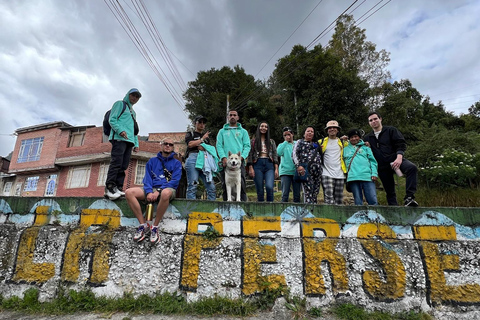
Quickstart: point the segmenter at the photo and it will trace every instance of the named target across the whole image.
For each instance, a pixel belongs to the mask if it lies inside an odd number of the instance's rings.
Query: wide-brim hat
[[[334,120],[330,120],[332,121],[327,122],[326,126],[324,130],[328,130],[328,128],[334,127],[338,129],[339,130],[341,130],[341,128],[338,123],[338,122]]]

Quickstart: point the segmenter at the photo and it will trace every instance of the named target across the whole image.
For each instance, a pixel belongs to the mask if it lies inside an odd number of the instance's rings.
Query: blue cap
[[[140,92],[137,88],[133,88],[129,90],[128,93],[129,95],[136,92],[137,93],[141,96],[140,97],[142,96]]]

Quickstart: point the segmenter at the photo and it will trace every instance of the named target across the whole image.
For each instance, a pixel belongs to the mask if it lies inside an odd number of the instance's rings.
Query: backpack
[[[109,122],[110,115],[111,111],[111,109],[105,113],[103,121],[103,133],[107,136],[109,136],[111,132],[111,126]],[[126,109],[126,103],[125,101],[121,101],[123,102],[123,108],[119,116],[119,117],[123,114]]]

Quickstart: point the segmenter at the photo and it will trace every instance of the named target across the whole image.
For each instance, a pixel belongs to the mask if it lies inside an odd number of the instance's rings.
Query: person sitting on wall
[[[156,157],[152,158],[147,162],[143,182],[143,188],[139,187],[130,188],[126,190],[125,195],[128,204],[140,224],[135,234],[133,239],[138,242],[142,241],[149,232],[151,243],[158,243],[160,239],[158,232],[158,226],[170,203],[175,197],[176,190],[179,184],[182,173],[182,165],[180,161],[175,158],[174,143],[171,138],[166,138],[161,145],[161,150]],[[140,204],[140,200],[150,203],[158,202],[154,223],[150,227],[143,216]]]

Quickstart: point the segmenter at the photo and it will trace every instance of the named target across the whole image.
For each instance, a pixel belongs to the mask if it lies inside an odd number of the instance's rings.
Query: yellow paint
[[[445,254],[440,252],[439,245],[435,242],[427,240],[456,241],[456,232],[454,226],[414,226],[414,238],[424,240],[419,242],[425,266],[429,287],[429,300],[434,304],[440,304],[443,302],[468,303],[480,303],[480,284],[447,285],[446,280],[445,273],[452,271],[460,271],[460,260],[457,254]]]
[[[244,236],[246,236],[243,241],[243,252],[244,258],[243,267],[242,292],[246,295],[250,295],[257,292],[261,292],[263,288],[275,289],[286,285],[285,276],[276,274],[266,275],[262,275],[261,268],[261,263],[273,263],[277,262],[276,255],[276,249],[275,245],[259,244],[259,231],[268,231],[277,232],[281,231],[280,217],[244,217],[242,223]],[[249,236],[255,238],[247,238]]]
[[[183,260],[181,278],[181,286],[186,290],[194,291],[197,287],[197,283],[200,270],[200,257],[202,249],[212,249],[218,246],[222,240],[222,236],[215,239],[209,240],[198,231],[199,225],[204,224],[210,225],[221,235],[223,235],[223,220],[220,214],[216,213],[192,212],[189,216],[187,229],[187,233],[184,238],[184,245]]]
[[[397,234],[388,226],[384,224],[365,223],[359,226],[357,236],[360,242],[365,249],[381,266],[384,272],[380,273],[376,271],[368,270],[363,273],[363,280],[365,289],[370,295],[379,300],[394,300],[403,297],[405,292],[406,278],[406,272],[403,264],[396,252],[388,247],[396,243],[395,239]]]
[[[328,262],[330,268],[329,269],[331,273],[333,290],[334,293],[344,292],[348,290],[348,278],[346,270],[346,265],[345,258],[336,249],[340,232],[340,225],[335,221],[330,219],[310,218],[306,218],[302,224],[302,238],[304,250],[305,280],[305,295],[325,295],[326,291],[325,281],[322,274],[321,263]],[[320,241],[318,238],[314,238],[314,231],[319,230],[325,232],[325,238]]]
[[[99,284],[105,282],[108,278],[109,269],[110,245],[114,234],[114,230],[120,226],[120,214],[118,210],[104,209],[83,209],[81,215],[79,227],[70,233],[65,251],[63,267],[61,277],[63,281],[69,281],[73,282],[77,281],[80,271],[79,263],[80,253],[83,250],[88,250],[92,252],[92,268],[89,282]],[[86,234],[87,229],[93,225],[101,225],[105,227],[100,233],[90,233]]]
[[[34,224],[36,226],[40,226],[48,224],[49,220],[49,217],[48,212],[50,208],[50,206],[39,206],[36,208],[36,212]]]
[[[15,273],[13,279],[15,281],[21,281],[42,283],[45,282],[54,276],[55,272],[55,267],[54,263],[37,263],[33,262],[34,259],[35,245],[40,229],[37,225],[26,229],[20,239],[17,256]]]

